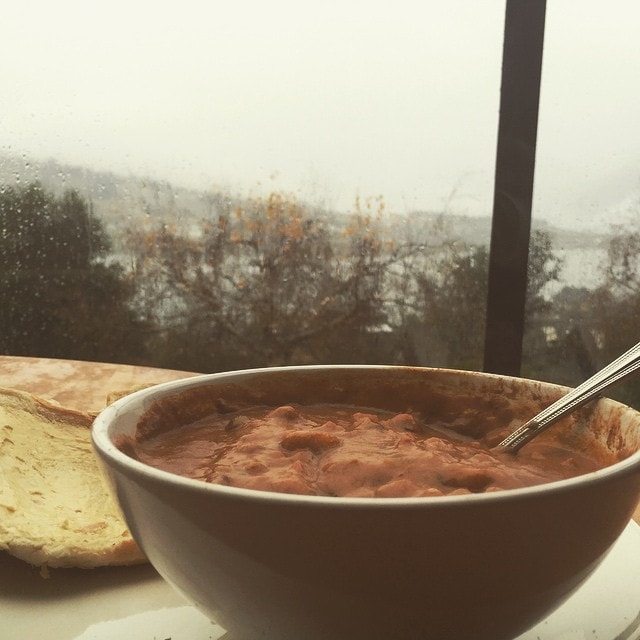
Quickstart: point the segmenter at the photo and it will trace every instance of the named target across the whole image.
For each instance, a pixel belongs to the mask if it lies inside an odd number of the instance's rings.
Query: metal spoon
[[[640,342],[610,364],[598,372],[574,389],[529,420],[500,442],[496,447],[509,450],[514,452],[550,426],[571,412],[589,402],[605,390],[618,383],[635,372],[640,368]]]

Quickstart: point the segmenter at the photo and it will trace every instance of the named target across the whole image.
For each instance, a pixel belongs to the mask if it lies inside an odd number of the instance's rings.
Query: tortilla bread
[[[42,567],[71,567],[90,568],[108,565],[124,565],[144,562],[145,558],[130,534],[115,503],[111,498],[91,445],[90,432],[93,417],[89,414],[66,408],[24,392],[0,387],[0,549],[31,564]]]

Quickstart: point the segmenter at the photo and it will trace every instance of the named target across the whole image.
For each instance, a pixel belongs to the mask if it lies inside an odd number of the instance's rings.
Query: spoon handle
[[[610,387],[620,382],[640,368],[640,343],[638,343],[614,361],[543,410],[504,439],[498,446],[515,452],[534,437],[569,413],[587,403]]]

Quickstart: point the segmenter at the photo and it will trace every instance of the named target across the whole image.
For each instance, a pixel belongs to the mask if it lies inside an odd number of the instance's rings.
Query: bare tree
[[[172,343],[175,358],[177,343],[182,365],[205,370],[244,366],[265,366],[290,363],[388,360],[392,356],[381,352],[381,337],[389,320],[389,297],[386,292],[390,267],[406,257],[408,250],[385,237],[379,210],[357,209],[344,224],[318,211],[311,210],[288,195],[272,194],[268,197],[224,207],[189,231],[166,226],[129,233],[132,277],[140,283],[139,307],[154,315],[163,330],[167,354]]]

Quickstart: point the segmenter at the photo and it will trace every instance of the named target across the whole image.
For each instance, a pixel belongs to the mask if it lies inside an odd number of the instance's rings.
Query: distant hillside
[[[0,155],[0,184],[12,186],[38,181],[49,191],[60,194],[69,189],[74,189],[92,203],[95,213],[103,218],[105,225],[108,229],[115,228],[126,222],[141,220],[147,217],[157,220],[179,220],[185,218],[198,218],[211,212],[222,199],[227,198],[224,194],[208,191],[198,191],[177,187],[167,182],[154,180],[134,175],[124,176],[109,172],[101,172],[81,167],[63,164],[54,160],[31,162],[21,158]]]
[[[410,214],[409,219],[412,234],[416,237],[422,237],[435,227],[439,227],[442,234],[454,240],[468,244],[489,244],[491,235],[491,216],[469,216],[450,213],[423,212],[417,211]],[[549,233],[554,247],[566,251],[602,248],[606,246],[610,237],[608,233],[596,233],[592,231],[575,231],[551,225],[544,221],[533,220],[532,229]]]
[[[220,204],[229,199],[229,194],[216,191],[198,191],[135,175],[124,176],[60,163],[53,159],[35,162],[20,156],[0,155],[0,185],[26,184],[38,180],[47,189],[59,194],[68,189],[75,189],[92,203],[95,213],[102,217],[108,230],[113,230],[125,224],[146,219],[188,222],[214,213]],[[397,225],[405,236],[429,239],[437,230],[437,236],[468,244],[488,244],[490,240],[491,216],[475,217],[446,213],[416,211],[411,213]],[[588,231],[573,231],[534,221],[534,228],[544,230],[550,234],[555,249],[567,250],[602,248],[607,244],[607,233],[598,234]]]

